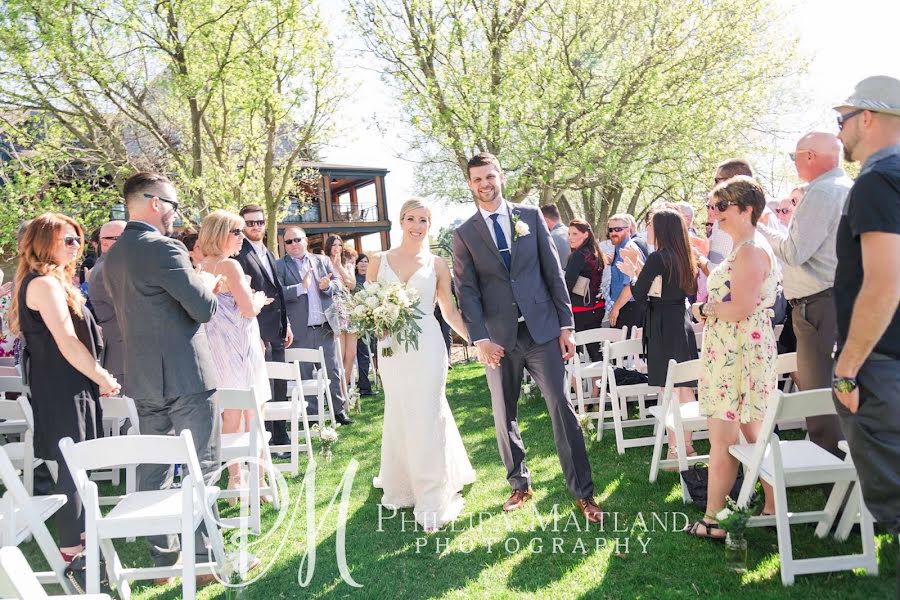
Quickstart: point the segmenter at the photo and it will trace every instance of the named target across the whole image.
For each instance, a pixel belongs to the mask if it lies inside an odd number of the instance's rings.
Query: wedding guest
[[[841,143],[834,134],[822,132],[810,132],[797,141],[796,152],[791,153],[799,177],[808,183],[804,201],[795,211],[788,230],[784,232],[760,224],[758,230],[768,241],[776,257],[783,261],[784,292],[791,309],[791,322],[797,353],[796,379],[800,391],[830,387],[833,368],[833,352],[837,337],[837,316],[833,297],[836,265],[836,235],[847,195],[853,183],[840,166]],[[844,453],[839,450],[838,443],[844,438],[837,415],[822,415],[806,419],[809,439],[842,459]],[[788,198],[780,205],[795,210]]]
[[[100,255],[89,273],[87,282],[95,318],[102,331],[105,349],[103,356],[103,366],[113,374],[123,387],[123,395],[127,395],[127,390],[124,390],[124,352],[121,328],[115,312],[114,306],[104,283],[104,271],[108,252],[120,237],[126,225],[126,221],[115,220],[105,223],[100,229]]]
[[[357,335],[349,331],[342,331],[340,337],[340,343],[342,354],[342,361],[345,378],[346,389],[349,390],[351,382],[353,367],[356,361],[357,345]],[[342,252],[341,261],[345,272],[352,274],[354,282],[353,288],[348,288],[351,293],[357,286],[356,271],[355,266],[358,254],[353,248],[344,248]]]
[[[600,290],[604,267],[603,258],[592,228],[588,222],[580,219],[573,219],[568,225],[568,240],[570,251],[565,270],[565,280],[571,302],[576,332],[602,327],[605,313],[605,303]],[[587,351],[592,361],[598,361],[602,359],[599,343],[587,344]]]
[[[66,496],[66,502],[56,514],[60,551],[67,563],[82,550],[81,535],[84,531],[83,507],[70,472],[59,449],[59,442],[67,436],[78,442],[102,436],[102,413],[99,396],[119,393],[119,382],[97,362],[103,348],[100,332],[73,281],[84,238],[80,225],[69,217],[58,213],[44,213],[32,221],[21,239],[15,291],[8,315],[12,332],[23,337],[25,344],[22,359],[23,372],[30,389],[29,397],[34,413],[34,457],[56,462],[59,466],[56,491]]]
[[[202,324],[210,320],[217,309],[216,291],[221,283],[199,275],[192,269],[184,244],[170,237],[179,205],[176,188],[167,177],[143,171],[132,176],[124,183],[123,192],[130,219],[119,239],[107,254],[103,280],[118,315],[124,341],[126,386],[137,407],[141,433],[148,435],[167,435],[187,429],[191,431],[203,476],[210,476],[220,468],[219,456],[220,420],[214,397],[216,381],[208,343]],[[180,553],[178,535],[147,536],[151,559],[156,566],[172,566],[178,561]],[[172,484],[171,468],[164,465],[141,464],[137,470],[139,491],[167,490]],[[195,558],[199,563],[208,560],[204,528],[201,524],[195,537]],[[212,576],[202,575],[197,578],[200,584],[212,581]]]
[[[365,339],[359,338],[357,341],[357,353],[358,385],[361,396],[369,396],[373,395],[371,383],[369,379],[369,372],[371,360],[374,353],[374,339],[371,345],[366,343]],[[357,285],[354,292],[361,290],[365,282],[369,264],[369,259],[367,255],[363,254],[359,254],[356,263],[356,279]]]
[[[838,107],[838,126],[846,160],[862,163],[862,167],[849,195],[837,232],[837,265],[834,288],[838,319],[838,344],[832,384],[836,407],[858,474],[866,506],[875,519],[895,535],[900,535],[900,373],[900,226],[900,80],[886,76],[874,76],[860,81],[848,99]],[[898,590],[900,586],[900,572],[898,568]]]
[[[708,280],[709,301],[692,305],[692,311],[696,319],[705,323],[698,392],[701,410],[708,418],[710,447],[707,515],[684,530],[691,535],[722,540],[725,534],[714,517],[725,505],[725,499],[736,479],[737,461],[729,454],[729,447],[738,442],[740,432],[749,443],[755,443],[769,400],[777,392],[775,364],[777,355],[769,308],[775,300],[777,280],[775,257],[765,238],[756,232],[757,222],[765,206],[765,195],[760,185],[748,176],[738,176],[719,183],[711,193],[719,229],[733,240],[733,251],[710,274]],[[765,497],[764,513],[774,513],[774,501],[771,488],[764,483]]]
[[[609,238],[615,246],[615,250],[610,262],[611,279],[610,288],[610,296],[613,300],[613,304],[609,311],[609,325],[616,328],[627,327],[627,332],[629,336],[633,327],[642,327],[646,308],[646,302],[637,302],[633,299],[630,288],[630,278],[619,270],[618,263],[622,262],[620,252],[627,247],[636,247],[641,253],[641,259],[645,260],[646,254],[632,239],[632,233],[635,227],[633,216],[622,214],[616,214],[608,219],[608,232]]]
[[[549,204],[539,207],[550,233],[551,237],[557,252],[561,267],[565,269],[571,250],[568,237],[568,228],[561,221],[561,217],[558,208],[556,204]]]
[[[671,209],[663,208],[653,213],[647,230],[648,240],[656,249],[643,264],[635,250],[623,250],[623,263],[618,267],[631,277],[631,292],[636,301],[649,301],[642,337],[646,351],[648,370],[648,384],[660,387],[665,387],[669,360],[682,362],[698,358],[696,339],[685,300],[697,291],[697,269],[682,214]],[[694,401],[693,386],[690,382],[677,387],[680,403]],[[673,432],[669,431],[668,458],[677,459],[677,449]],[[691,441],[691,431],[684,431],[687,456],[696,456]],[[654,281],[659,281],[659,291],[653,291]]]
[[[345,412],[345,399],[342,382],[339,376],[340,359],[336,351],[334,326],[327,318],[334,294],[339,292],[341,284],[336,280],[332,261],[324,256],[308,252],[308,238],[302,227],[290,226],[285,228],[284,237],[286,255],[277,261],[276,268],[279,280],[284,282],[284,295],[288,317],[297,335],[292,347],[300,348],[323,349],[326,372],[329,378],[334,420],[341,425],[348,425],[354,422]],[[301,374],[304,379],[312,378],[312,365],[304,362],[301,366]],[[309,396],[309,414],[317,414],[318,407],[314,396]]]
[[[264,306],[257,317],[262,341],[265,345],[265,361],[283,362],[285,358],[284,350],[293,343],[294,333],[287,316],[286,300],[283,288],[283,282],[278,276],[275,265],[276,259],[264,242],[266,222],[265,212],[261,206],[254,204],[249,204],[242,207],[239,213],[245,222],[244,239],[241,250],[236,259],[245,273],[250,276],[250,288],[264,292],[267,297],[273,298],[273,302]],[[290,444],[285,421],[268,421],[265,426],[273,432],[269,444],[282,446]],[[270,387],[272,398],[279,402],[287,398],[287,383],[283,380],[272,380]],[[289,458],[289,453],[273,452],[273,458]]]
[[[355,275],[352,271],[348,272],[344,266],[343,257],[343,241],[341,237],[335,234],[327,236],[323,249],[325,256],[329,258],[332,264],[333,269],[337,279],[346,290],[353,290],[356,285],[356,280]]]
[[[203,255],[197,242],[199,237],[199,233],[186,234],[182,239],[183,242],[188,251],[191,263],[195,268],[202,261]]]
[[[263,403],[271,398],[257,316],[263,307],[272,302],[263,292],[252,290],[240,264],[233,258],[242,248],[244,221],[239,215],[222,210],[216,210],[204,218],[197,243],[204,257],[198,265],[202,270],[222,278],[223,282],[217,295],[218,309],[204,326],[219,388],[245,389],[255,386],[258,400]],[[230,409],[222,411],[222,434],[247,431],[252,412]],[[242,488],[239,464],[229,464],[228,490]],[[259,477],[261,487],[265,487],[264,473],[260,465]],[[272,496],[264,495],[262,500],[272,502]]]

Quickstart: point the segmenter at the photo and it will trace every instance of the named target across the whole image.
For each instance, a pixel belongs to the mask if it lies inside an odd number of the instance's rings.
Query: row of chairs
[[[827,389],[792,393],[790,376],[797,368],[796,352],[778,356],[776,367],[781,389],[768,408],[759,437],[755,443],[742,442],[730,448],[730,453],[744,466],[745,478],[737,504],[746,507],[758,478],[773,486],[776,504],[776,515],[752,517],[750,526],[775,526],[777,531],[782,580],[785,585],[793,584],[796,575],[863,568],[871,575],[878,575],[872,517],[865,508],[850,453],[843,461],[808,440],[782,441],[775,432],[798,426],[808,417],[835,414],[831,391]],[[697,381],[702,367],[699,360],[681,362],[669,361],[665,386],[661,389],[644,383],[617,386],[614,369],[620,367],[641,371],[644,357],[640,330],[633,330],[629,340],[621,329],[601,329],[576,333],[576,344],[602,343],[603,360],[591,363],[584,355],[577,355],[567,367],[573,380],[573,402],[579,412],[597,420],[597,439],[601,441],[604,431],[613,430],[618,453],[623,455],[627,448],[653,445],[649,481],[655,483],[660,468],[674,467],[683,472],[691,464],[709,461],[709,455],[687,456],[684,431],[691,431],[695,440],[708,437],[706,416],[701,413],[698,400],[681,404],[676,388],[678,384]],[[801,523],[816,523],[816,535],[821,538],[830,533],[845,496],[849,498],[834,535],[837,540],[846,540],[854,523],[860,522],[863,553],[797,560],[793,558],[790,525]],[[835,484],[822,511],[789,512],[786,493],[789,487]],[[674,432],[677,458],[662,458],[667,429]],[[626,428],[653,426],[653,436],[625,438]],[[628,402],[638,402],[638,418],[629,418]],[[688,489],[681,479],[682,497],[685,503],[692,501]],[[645,400],[656,397],[656,405],[646,406]],[[698,347],[702,347],[702,332],[697,330]]]
[[[311,421],[322,425],[335,422],[322,348],[313,350],[297,349],[286,350],[286,363],[266,363],[268,378],[288,381],[288,398],[259,404],[255,390],[216,390],[219,408],[244,410],[249,412],[248,432],[223,435],[221,441],[222,461],[241,461],[260,456],[269,482],[264,487],[256,476],[249,478],[249,518],[224,519],[216,523],[211,521],[209,508],[217,499],[247,492],[243,490],[221,490],[191,476],[200,472],[189,430],[177,437],[140,435],[140,421],[133,401],[126,397],[102,398],[107,438],[76,444],[64,439],[60,445],[85,506],[86,522],[85,548],[89,592],[99,592],[100,554],[105,558],[107,574],[123,599],[130,596],[129,580],[182,575],[184,598],[194,598],[195,575],[209,573],[225,559],[217,526],[248,526],[258,533],[260,526],[260,494],[271,493],[278,503],[280,496],[264,424],[266,420],[287,420],[290,424],[290,443],[271,450],[291,452],[291,462],[276,467],[297,475],[301,452],[312,461]],[[0,518],[3,546],[15,546],[34,535],[53,571],[35,574],[41,583],[59,583],[67,593],[72,591],[63,574],[65,567],[43,522],[65,503],[64,495],[33,497],[33,469],[42,461],[33,458],[33,419],[25,388],[18,377],[0,378],[0,433],[21,439],[0,446],[0,469],[7,492]],[[148,569],[124,569],[117,556],[111,539],[170,533],[182,534],[183,566]],[[136,492],[135,466],[139,464],[188,465],[188,474],[177,489],[146,492]],[[214,561],[195,565],[192,532],[203,521],[212,537]],[[107,480],[118,486],[121,469],[125,469],[125,494],[100,497],[96,482]],[[314,363],[314,376],[307,381],[301,377],[300,362]],[[307,415],[305,396],[317,398],[317,414]],[[127,430],[121,431],[124,418],[130,423]],[[100,506],[113,506],[108,512],[101,513]]]

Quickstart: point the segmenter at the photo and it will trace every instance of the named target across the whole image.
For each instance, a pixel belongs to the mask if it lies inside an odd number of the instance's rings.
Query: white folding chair
[[[100,552],[104,557],[110,583],[116,587],[119,597],[125,600],[131,598],[129,581],[182,576],[182,598],[193,600],[196,594],[196,575],[222,571],[225,559],[223,542],[210,508],[216,501],[220,488],[205,485],[190,430],[184,429],[179,436],[133,435],[89,440],[76,444],[68,437],[59,442],[61,450],[83,502],[85,517],[85,544],[87,593],[98,593],[100,586]],[[88,471],[130,464],[187,465],[189,473],[182,479],[181,486],[161,490],[133,492],[127,495],[106,514],[101,513],[97,486],[87,475]],[[168,567],[123,568],[112,542],[114,538],[181,533],[182,564]],[[195,532],[200,523],[204,523],[212,548],[214,562],[195,563]]]
[[[696,344],[698,351],[703,348],[702,347],[704,335],[704,323],[693,323],[692,326],[694,332]]]
[[[778,354],[776,361],[776,375],[778,379],[779,388],[785,393],[792,391],[793,385],[790,375],[797,370],[797,352]],[[790,420],[783,420],[778,423],[779,430],[800,429],[806,429],[806,423],[805,419],[794,419]]]
[[[21,377],[17,375],[0,375],[0,399],[14,399],[20,396],[28,394],[28,386],[23,383]],[[24,434],[28,427],[24,419],[0,420],[0,436]]]
[[[261,411],[255,387],[248,390],[219,388],[216,392],[216,401],[220,411],[231,409],[250,412],[250,418],[246,426],[247,431],[221,434],[220,455],[223,463],[230,463],[247,461],[249,474],[250,526],[254,532],[259,533],[261,520],[260,496],[264,493],[271,494],[274,500],[273,504],[276,509],[280,506],[274,466],[268,444],[271,433],[264,429]],[[243,489],[230,489],[219,492],[219,497],[242,497]],[[258,469],[261,459],[269,484],[264,486],[260,484]],[[242,521],[223,519],[221,523],[241,526]]]
[[[57,512],[67,501],[66,496],[59,494],[55,495],[31,497],[21,483],[15,469],[4,450],[0,447],[0,478],[6,490],[0,503],[0,546],[17,546],[32,536],[53,571],[37,573],[36,577],[43,583],[60,585],[68,593],[75,593],[65,574],[66,565],[63,561],[56,544],[44,522]]]
[[[587,405],[594,405],[601,401],[602,395],[594,396],[593,378],[600,376],[596,374],[586,377],[582,372],[583,368],[594,365],[591,360],[587,351],[587,344],[597,343],[602,345],[606,342],[617,342],[625,339],[627,335],[627,328],[623,327],[621,329],[609,328],[596,328],[575,333],[576,352],[566,366],[567,375],[570,381],[569,392],[569,398],[578,409],[579,414],[583,415],[587,414],[592,417],[596,417],[600,413],[594,412],[588,412]],[[574,398],[571,390],[574,389]]]
[[[861,510],[868,511],[864,504],[860,505],[860,495],[855,493],[847,494],[847,489],[859,483],[847,482],[835,483],[826,508],[827,514],[835,514],[839,510],[842,499],[846,497],[846,503],[843,509],[841,519],[835,531],[834,536],[838,541],[845,541],[850,535],[853,525],[861,521]],[[840,440],[837,447],[845,453],[844,461],[850,464],[853,463],[848,443],[844,440]],[[832,522],[819,524],[823,535],[831,529]]]
[[[265,403],[262,408],[262,416],[265,421],[285,421],[290,423],[290,443],[286,445],[273,445],[269,447],[270,451],[281,452],[288,451],[290,455],[290,464],[275,464],[276,468],[283,472],[289,472],[295,477],[299,472],[299,452],[305,451],[308,458],[312,461],[312,446],[305,400],[300,393],[302,386],[302,379],[298,361],[292,362],[266,362],[266,366],[268,379],[283,380],[289,382],[289,401],[270,401]],[[304,438],[304,443],[300,445],[299,440],[302,431]]]
[[[301,398],[304,403],[307,396],[315,396],[317,400],[317,413],[313,415],[307,415],[309,423],[318,423],[323,428],[328,418],[334,427],[335,417],[333,410],[332,397],[330,387],[330,379],[327,372],[323,348],[321,346],[315,349],[292,348],[285,350],[285,362],[309,363],[313,365],[313,378],[303,378],[301,384]]]
[[[22,441],[5,443],[3,447],[10,461],[16,469],[22,472],[23,484],[29,495],[33,495],[34,485],[34,468],[44,461],[34,458],[34,445],[33,441],[34,429],[34,422],[31,404],[23,393],[14,400],[0,399],[0,419],[9,424],[10,429],[9,433],[14,433],[14,429],[21,430],[24,425],[24,430],[18,433]]]
[[[649,481],[655,483],[660,467],[678,466],[679,472],[687,469],[689,464],[708,461],[709,455],[687,456],[684,434],[685,430],[694,432],[693,439],[701,439],[708,436],[706,415],[701,415],[699,401],[695,400],[687,403],[681,403],[674,385],[697,380],[700,373],[700,359],[678,363],[674,360],[669,361],[665,387],[656,406],[650,407],[649,411],[655,419],[655,438],[653,455],[651,463]],[[662,446],[667,437],[667,429],[672,430],[676,441],[677,457],[673,459],[662,459]],[[691,501],[689,492],[682,479],[681,484],[683,501],[687,503]]]
[[[52,598],[65,598],[64,594],[51,596],[46,593],[36,575],[31,569],[21,551],[16,547],[3,547],[0,551],[0,595],[4,598],[15,598],[25,600],[40,600]],[[111,598],[106,594],[89,594],[78,596],[85,600],[108,600]]]
[[[129,424],[125,435],[140,435],[138,414],[134,401],[130,397],[118,396],[110,396],[100,398],[104,419],[104,432],[107,438],[122,435],[121,430],[123,422],[127,419]],[[96,470],[91,472],[90,476],[92,481],[110,481],[113,486],[118,486],[120,482],[120,468],[115,468],[108,470]],[[136,469],[137,465],[126,465],[125,469],[126,473],[126,494],[136,491],[137,487]],[[100,497],[100,505],[114,505],[120,500],[120,496]]]
[[[774,520],[777,531],[783,585],[792,585],[796,575],[829,572],[862,568],[870,575],[877,575],[878,571],[873,520],[866,510],[862,511],[860,527],[863,553],[804,559],[793,559],[790,525],[800,523],[817,523],[816,536],[826,536],[846,490],[846,486],[835,485],[823,511],[789,512],[787,501],[787,487],[827,484],[856,483],[858,477],[852,461],[843,461],[809,440],[781,441],[774,433],[775,425],[779,420],[836,414],[830,388],[787,394],[777,394],[768,407],[756,444],[733,444],[728,451],[744,466],[744,481],[737,502],[738,506],[746,506],[752,495],[757,477],[772,486],[776,508],[775,516],[753,517],[748,525],[755,526],[771,525]],[[860,506],[864,506],[860,486],[856,485],[855,493]]]
[[[623,455],[626,448],[648,446],[654,444],[654,437],[625,438],[623,429],[642,426],[651,426],[656,422],[655,418],[649,415],[645,402],[648,397],[658,395],[660,391],[658,387],[643,383],[624,385],[617,385],[615,377],[615,368],[625,368],[632,367],[640,361],[643,350],[642,339],[630,339],[612,343],[606,342],[603,352],[604,357],[601,369],[600,390],[605,390],[600,397],[606,396],[609,400],[612,417],[611,423],[606,420],[605,407],[606,402],[602,402],[597,430],[597,440],[602,439],[603,429],[613,429],[618,453]],[[628,415],[628,400],[638,401],[639,417],[631,420]]]

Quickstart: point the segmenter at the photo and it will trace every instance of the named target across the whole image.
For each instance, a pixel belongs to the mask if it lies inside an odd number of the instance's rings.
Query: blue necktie
[[[511,266],[511,261],[510,252],[503,230],[498,221],[499,213],[495,213],[489,216],[493,222],[493,227],[499,252],[504,263],[507,269],[510,270]]]

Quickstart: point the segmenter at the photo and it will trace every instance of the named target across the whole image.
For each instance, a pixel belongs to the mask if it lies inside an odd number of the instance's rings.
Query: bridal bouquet
[[[418,350],[418,334],[422,331],[417,319],[425,314],[419,306],[419,295],[415,289],[399,282],[387,285],[376,282],[367,282],[361,290],[351,297],[349,310],[351,327],[368,343],[374,338],[386,338],[381,342],[382,356],[388,357],[393,355],[392,341],[404,344],[404,349],[408,351],[410,344]]]

